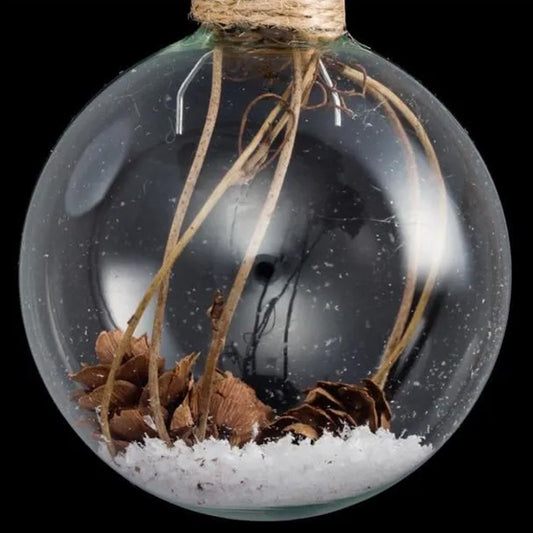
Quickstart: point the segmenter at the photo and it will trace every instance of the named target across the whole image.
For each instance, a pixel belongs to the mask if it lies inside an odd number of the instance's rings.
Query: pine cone
[[[367,424],[373,433],[379,428],[390,429],[391,412],[382,390],[370,379],[364,379],[360,385],[353,385],[324,381],[319,381],[314,388],[307,390],[307,395],[302,405],[289,410],[260,432],[256,439],[259,444],[274,440],[278,440],[288,434],[292,434],[298,439],[308,438],[315,441],[326,431],[339,435],[346,426],[352,428]]]
[[[257,397],[255,391],[241,380],[233,376],[231,372],[225,372],[216,379],[211,402],[210,411],[214,425],[218,428],[219,435],[223,434],[234,445],[240,446],[252,440],[254,427],[263,428],[273,419],[273,412],[271,408],[260,401]]]
[[[141,441],[146,437],[156,437],[157,433],[149,405],[148,368],[150,348],[147,337],[133,338],[116,375],[111,402],[110,432],[118,449],[123,450],[130,442]],[[208,436],[229,440],[232,445],[241,445],[252,440],[255,427],[265,428],[273,417],[272,410],[258,400],[254,390],[230,373],[218,371],[215,380],[208,424]],[[192,370],[199,354],[193,353],[177,362],[175,369],[159,374],[159,396],[169,434],[174,438],[180,438],[191,444],[195,443],[194,428],[199,419],[199,395],[201,381],[195,385]],[[71,379],[83,385],[85,390],[75,396],[81,408],[96,409],[101,405],[105,385],[111,364],[122,336],[122,331],[101,332],[96,343],[96,353],[99,363],[92,366],[85,365],[79,372],[70,375]],[[159,357],[159,368],[161,372],[164,361]]]
[[[233,445],[240,446],[252,440],[255,425],[259,428],[266,427],[273,417],[272,409],[261,402],[257,397],[255,391],[241,380],[233,376],[231,372],[225,372],[217,371],[210,405],[207,436],[227,440]],[[188,397],[174,412],[171,422],[170,431],[173,436],[183,438],[192,444],[193,435],[191,430],[200,418],[199,406],[202,381],[201,379],[192,389]]]
[[[142,391],[134,408],[115,412],[110,420],[110,428],[113,438],[123,442],[141,441],[146,437],[157,437],[157,431],[151,415],[149,404],[150,394],[148,384]],[[178,362],[173,370],[161,374],[159,378],[159,395],[165,421],[169,422],[169,410],[183,403],[191,389],[193,383],[192,368],[199,354],[193,353]]]

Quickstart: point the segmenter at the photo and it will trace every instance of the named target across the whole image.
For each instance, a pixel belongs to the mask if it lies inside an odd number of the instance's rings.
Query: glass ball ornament
[[[102,91],[68,127],[45,166],[29,207],[22,245],[20,276],[24,320],[34,358],[53,399],[76,432],[109,465],[139,487],[179,506],[223,517],[264,520],[308,517],[343,508],[375,495],[406,476],[438,450],[459,426],[480,394],[498,354],[507,320],[510,291],[510,254],[504,216],[490,175],[465,131],[429,92],[398,68],[347,36],[319,45],[283,41],[267,32],[258,39],[204,29],[138,64]]]

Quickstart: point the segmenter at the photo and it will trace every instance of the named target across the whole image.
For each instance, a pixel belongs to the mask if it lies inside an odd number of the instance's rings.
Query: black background
[[[529,383],[523,366],[532,349],[518,340],[527,316],[519,308],[519,299],[525,295],[521,254],[531,239],[528,225],[518,226],[519,200],[531,172],[526,142],[532,137],[527,122],[529,87],[523,78],[529,67],[526,55],[526,2],[381,2],[364,3],[357,0],[348,0],[348,26],[355,38],[399,65],[434,92],[469,132],[492,173],[507,214],[514,255],[514,293],[511,317],[502,353],[487,388],[467,420],[438,455],[406,480],[378,497],[341,512],[311,520],[276,525],[231,523],[181,510],[134,488],[103,464],[75,435],[53,404],[33,364],[21,323],[16,283],[18,250],[25,212],[37,177],[58,137],[85,103],[125,68],[191,32],[196,26],[187,19],[189,0],[132,2],[128,1],[8,2],[1,6],[4,38],[3,85],[9,96],[3,98],[3,128],[10,141],[3,143],[3,193],[8,223],[2,234],[12,246],[7,283],[9,320],[4,335],[10,339],[3,351],[4,359],[16,364],[6,377],[11,393],[4,393],[3,437],[11,442],[4,454],[4,470],[16,469],[9,491],[13,502],[27,502],[27,511],[18,512],[21,525],[36,518],[42,527],[61,526],[73,529],[105,523],[108,530],[193,530],[204,527],[260,528],[271,527],[371,527],[379,530],[430,530],[440,527],[486,526],[501,518],[510,529],[524,512],[517,480],[527,481],[531,447],[521,433],[529,426],[528,411],[521,389]],[[73,522],[66,518],[72,510],[79,516]]]

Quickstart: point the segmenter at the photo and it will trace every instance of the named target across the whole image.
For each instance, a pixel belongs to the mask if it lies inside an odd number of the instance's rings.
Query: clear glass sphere
[[[253,470],[243,472],[240,492],[223,476],[195,482],[194,471],[187,478],[195,490],[186,498],[167,481],[158,484],[136,474],[134,454],[113,462],[95,434],[94,415],[81,409],[71,397],[79,388],[67,375],[95,362],[94,343],[101,330],[124,329],[162,261],[169,228],[203,128],[211,90],[211,57],[206,58],[183,95],[183,134],[176,134],[177,93],[196,63],[215,46],[212,37],[202,31],[133,67],[99,94],[71,124],[55,148],[39,180],[28,212],[23,240],[20,271],[22,303],[27,332],[36,363],[56,404],[86,444],[134,483],[168,501],[218,516],[267,520],[311,516],[347,506],[380,492],[412,471],[451,437],[478,397],[497,358],[507,318],[510,290],[510,256],[504,215],[489,173],[467,134],[441,104],[406,73],[346,37],[321,50],[327,75],[311,92],[308,108],[302,111],[294,150],[281,196],[235,314],[219,364],[252,386],[260,399],[280,414],[299,403],[318,380],[356,383],[376,372],[396,318],[413,261],[417,272],[411,319],[431,271],[438,265],[436,284],[404,351],[386,380],[385,393],[393,411],[391,442],[383,450],[391,455],[411,435],[412,457],[401,464],[367,449],[366,464],[392,472],[356,489],[344,485],[328,495],[299,489],[317,482],[312,472],[298,474],[290,496],[273,485],[260,497],[246,499],[244,495],[258,489]],[[246,183],[236,184],[225,193],[173,267],[161,351],[167,368],[192,351],[203,352],[195,368],[196,378],[202,373],[211,335],[206,313],[218,288],[227,294],[245,253],[275,170],[275,161]],[[290,49],[238,49],[233,45],[224,56],[221,103],[211,144],[185,220],[186,228],[238,155],[240,119],[253,99],[268,92],[282,94],[291,82]],[[430,140],[444,177],[445,193],[414,125],[397,111],[402,127],[395,126],[387,107],[365,84],[372,78],[390,90],[413,113]],[[334,444],[319,446],[321,438],[313,445],[304,440],[289,454],[322,454],[315,471],[325,477],[336,456]],[[277,101],[265,97],[251,110],[244,133],[244,144],[253,136]],[[357,87],[337,66],[347,64],[368,80]],[[152,332],[153,304],[139,323],[136,335]],[[229,445],[217,443],[218,460],[231,452],[238,473],[238,453],[255,453],[253,449],[229,452]],[[343,468],[353,479],[360,475],[356,459]],[[232,505],[222,503],[219,491],[233,490]],[[287,456],[278,465],[291,477]],[[418,184],[412,185],[412,164],[417,166]],[[339,102],[342,108],[340,126],[336,109]],[[412,147],[410,163],[405,143]],[[328,105],[318,105],[326,94]],[[379,430],[381,441],[390,438]]]

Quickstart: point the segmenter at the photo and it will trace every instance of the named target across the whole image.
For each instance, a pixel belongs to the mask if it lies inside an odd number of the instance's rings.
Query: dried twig
[[[308,104],[302,107],[303,110],[314,110],[322,108],[327,106],[329,100],[328,89],[322,82],[317,80],[313,83],[321,90],[322,96],[322,100],[317,103],[312,105]]]
[[[391,354],[396,348],[404,332],[410,313],[414,298],[418,271],[418,251],[420,239],[419,224],[415,222],[412,249],[408,254],[406,278],[402,298],[393,328],[388,338],[382,358],[382,362],[389,360]],[[385,97],[373,87],[366,89],[370,95],[379,101],[400,141],[406,162],[407,172],[411,188],[412,206],[413,211],[418,215],[420,190],[420,177],[413,147],[402,123],[394,109]],[[366,85],[367,77],[365,72],[363,84]]]
[[[200,442],[205,438],[214,377],[219,356],[223,349],[228,331],[235,311],[256,258],[257,254],[265,235],[277,204],[290,162],[296,137],[297,127],[303,99],[302,74],[302,53],[296,49],[293,53],[294,69],[294,79],[292,87],[291,110],[295,118],[294,123],[286,133],[286,141],[281,153],[268,195],[256,225],[255,229],[244,258],[226,302],[221,316],[217,323],[217,328],[214,332],[206,363],[200,395],[200,418],[196,435]]]
[[[437,281],[445,245],[447,218],[447,195],[446,188],[440,165],[431,141],[421,122],[409,107],[390,89],[373,78],[366,76],[367,90],[372,89],[376,91],[390,102],[413,128],[424,150],[434,172],[434,176],[439,187],[439,211],[440,217],[439,232],[436,236],[437,247],[435,255],[419,300],[401,338],[387,354],[380,366],[372,378],[379,386],[383,388],[387,380],[390,370],[401,355],[414,334],[419,325]],[[364,83],[365,76],[360,72],[344,64],[336,63],[342,74],[359,84]]]
[[[216,47],[213,52],[212,85],[209,105],[203,130],[190,171],[184,185],[172,223],[165,250],[165,258],[168,258],[171,251],[178,241],[184,219],[190,203],[198,178],[203,167],[215,126],[220,104],[222,85],[222,75],[223,53],[221,47]],[[169,275],[162,282],[158,295],[154,317],[151,344],[149,372],[150,405],[157,430],[160,438],[170,444],[170,437],[167,431],[161,407],[159,392],[158,367],[157,363],[160,350],[164,316],[169,287]]]

